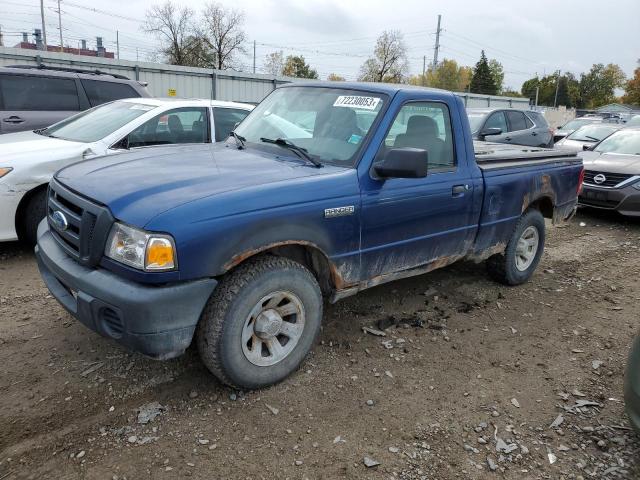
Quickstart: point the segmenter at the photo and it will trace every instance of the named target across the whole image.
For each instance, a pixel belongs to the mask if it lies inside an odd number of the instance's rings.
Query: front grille
[[[605,172],[586,170],[584,178],[584,183],[596,186],[612,188],[627,180],[633,176],[629,174],[624,174]],[[598,183],[595,181],[595,177],[602,174],[605,178],[605,182]]]
[[[89,266],[96,266],[102,255],[107,235],[113,222],[113,218],[107,208],[92,202],[62,186],[58,181],[52,180],[49,187],[47,210],[47,217],[51,232],[56,240],[67,253],[80,263]]]

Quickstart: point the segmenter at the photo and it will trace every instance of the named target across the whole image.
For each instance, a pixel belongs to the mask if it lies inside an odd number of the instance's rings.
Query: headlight
[[[7,174],[14,169],[10,167],[0,167],[0,178],[1,178]]]
[[[145,232],[145,231],[116,222],[110,232],[105,249],[105,255],[114,260],[141,270],[150,271],[164,271],[176,269],[176,253],[174,241],[170,236]]]

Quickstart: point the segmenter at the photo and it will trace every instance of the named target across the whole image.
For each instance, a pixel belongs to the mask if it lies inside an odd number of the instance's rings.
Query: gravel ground
[[[70,317],[49,294],[40,279],[32,253],[16,244],[0,244],[0,480],[19,478],[91,479],[184,478],[269,478],[532,479],[640,479],[640,440],[630,431],[622,404],[622,384],[628,346],[640,326],[640,222],[581,211],[571,224],[549,230],[546,255],[531,282],[513,289],[490,282],[482,265],[463,263],[426,275],[381,286],[327,307],[320,341],[299,371],[278,386],[254,392],[235,392],[219,384],[200,363],[194,351],[168,362],[156,362],[132,353],[84,328]],[[383,337],[364,332],[362,326],[385,332]]]

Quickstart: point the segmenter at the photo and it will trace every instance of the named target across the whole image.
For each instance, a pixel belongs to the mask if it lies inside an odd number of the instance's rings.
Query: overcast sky
[[[640,54],[640,0],[493,0],[489,1],[381,0],[318,1],[308,0],[222,0],[223,5],[244,10],[246,15],[245,30],[248,36],[247,53],[240,58],[243,70],[252,70],[253,40],[257,43],[257,72],[261,71],[265,55],[276,50],[283,50],[285,54],[302,54],[324,79],[332,71],[352,80],[356,78],[360,66],[373,49],[376,37],[384,30],[397,29],[402,31],[407,45],[412,74],[421,73],[424,55],[429,63],[433,58],[437,15],[442,14],[440,59],[451,58],[462,64],[474,65],[483,47],[489,58],[495,58],[504,65],[505,85],[519,89],[525,79],[560,69],[578,74],[589,69],[593,63],[618,63],[629,77],[637,65]],[[157,47],[154,38],[141,32],[140,25],[148,8],[156,2],[149,0],[110,0],[102,2],[83,0],[62,0],[63,43],[76,46],[83,37],[95,48],[95,36],[102,36],[108,49],[115,50],[115,31],[120,30],[120,58],[135,59],[137,47],[140,60],[144,60]],[[7,46],[20,41],[19,32],[39,27],[39,0],[0,0],[0,21]],[[45,0],[48,44],[60,44],[55,0]],[[199,11],[206,0],[192,0],[188,2],[176,1]],[[97,8],[111,13],[92,12],[86,8]]]

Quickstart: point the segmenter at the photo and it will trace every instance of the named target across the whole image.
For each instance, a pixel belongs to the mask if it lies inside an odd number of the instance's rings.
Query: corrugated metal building
[[[280,84],[304,80],[285,77],[239,72],[227,70],[217,70],[144,62],[87,57],[55,52],[36,51],[16,48],[0,47],[0,66],[23,64],[35,65],[42,64],[58,67],[71,67],[92,70],[98,69],[104,72],[119,74],[148,83],[148,89],[153,96],[160,97],[174,96],[186,98],[209,98],[230,101],[257,103]],[[456,92],[464,101],[468,107],[496,107],[524,109],[529,108],[529,100],[525,98],[505,97]]]

